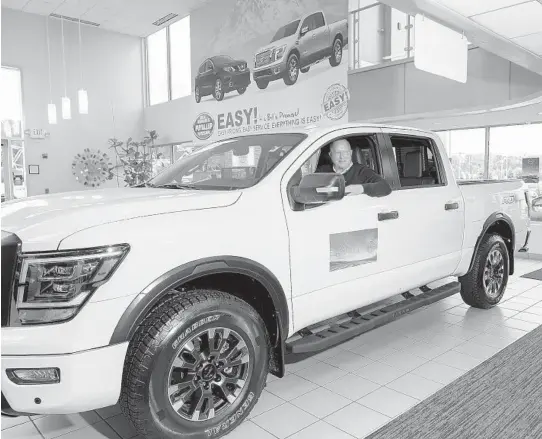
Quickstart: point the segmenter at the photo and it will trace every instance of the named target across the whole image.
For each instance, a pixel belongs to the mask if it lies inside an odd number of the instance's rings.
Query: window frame
[[[312,14],[314,25],[315,26],[314,30],[318,29],[322,27],[325,27],[326,24],[325,17],[322,11],[315,12],[317,13]],[[322,23],[319,27],[316,18],[316,17],[321,17],[322,19]]]
[[[392,172],[394,175],[392,187],[393,192],[394,191],[416,189],[428,189],[448,186],[449,182],[447,176],[443,163],[441,152],[436,142],[431,137],[400,133],[385,133],[386,141],[389,151],[388,155]],[[392,137],[397,137],[411,139],[425,142],[433,154],[436,166],[437,173],[440,183],[428,185],[402,186],[400,179],[395,152],[395,148],[392,142]]]

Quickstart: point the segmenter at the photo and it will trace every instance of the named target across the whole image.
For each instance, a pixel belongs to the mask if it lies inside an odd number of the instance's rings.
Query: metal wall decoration
[[[86,186],[97,187],[109,180],[113,178],[112,170],[113,166],[108,155],[98,150],[93,150],[86,148],[83,152],[76,155],[72,163],[72,173],[78,181]]]

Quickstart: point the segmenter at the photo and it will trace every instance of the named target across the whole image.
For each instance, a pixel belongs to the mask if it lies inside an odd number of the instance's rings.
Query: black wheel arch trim
[[[187,282],[212,274],[232,273],[246,275],[261,283],[271,296],[276,312],[279,330],[280,330],[278,343],[283,343],[288,336],[289,324],[289,310],[286,295],[280,283],[274,274],[262,265],[249,259],[232,256],[219,256],[217,257],[205,258],[182,265],[173,269],[159,277],[139,293],[124,312],[113,333],[110,340],[110,345],[121,343],[131,340],[138,326],[155,304],[172,289]]]
[[[487,233],[491,226],[495,225],[498,221],[504,221],[510,228],[512,233],[511,242],[511,248],[512,250],[509,255],[510,261],[510,275],[514,275],[514,260],[515,238],[515,227],[513,221],[511,217],[505,213],[501,212],[494,212],[485,222],[482,231],[477,240],[472,257],[469,268],[469,272],[472,270],[475,258],[481,244],[482,239]]]

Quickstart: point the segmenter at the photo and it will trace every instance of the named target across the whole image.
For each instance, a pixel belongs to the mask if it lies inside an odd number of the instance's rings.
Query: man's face
[[[351,148],[349,144],[345,142],[338,142],[331,146],[330,152],[331,158],[333,163],[336,168],[342,170],[347,168],[351,165],[352,161],[352,152]]]

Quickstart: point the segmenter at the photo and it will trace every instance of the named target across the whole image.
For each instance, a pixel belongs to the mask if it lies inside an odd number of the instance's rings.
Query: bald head
[[[330,146],[330,155],[334,166],[337,172],[341,172],[349,168],[352,163],[352,151],[351,146],[348,140],[344,139],[340,139],[333,142]]]

